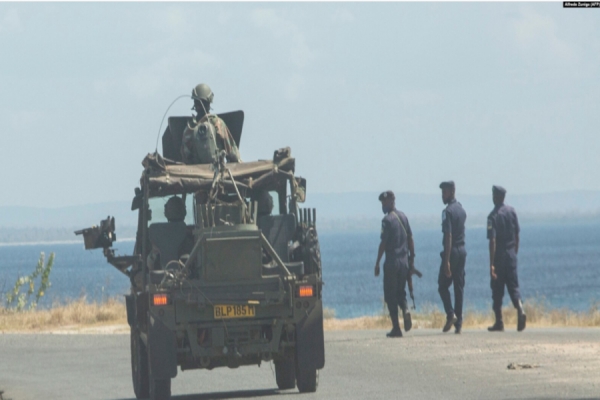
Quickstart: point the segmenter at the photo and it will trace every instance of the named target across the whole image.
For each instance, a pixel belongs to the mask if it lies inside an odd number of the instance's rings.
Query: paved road
[[[278,392],[270,363],[258,367],[243,367],[237,370],[189,371],[180,374],[173,382],[173,400],[236,399],[242,398],[289,399],[396,399],[600,399],[600,329],[529,329],[523,333],[492,334],[479,330],[465,331],[462,335],[446,334],[431,330],[417,330],[400,339],[385,339],[383,331],[343,331],[326,333],[326,368],[321,372],[319,389],[316,394],[300,395],[295,390]],[[5,390],[4,397],[14,400],[79,400],[83,399],[126,400],[134,398],[130,380],[129,335],[20,335],[0,334],[0,390]],[[508,363],[539,365],[534,369],[507,370]]]

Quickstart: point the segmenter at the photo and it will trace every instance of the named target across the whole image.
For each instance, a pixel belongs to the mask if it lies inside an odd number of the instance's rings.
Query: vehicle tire
[[[151,379],[150,386],[150,400],[169,400],[171,397],[171,379]]]
[[[311,368],[297,368],[296,373],[297,386],[300,393],[309,393],[316,392],[318,385],[318,370]]]
[[[149,395],[149,379],[148,356],[146,347],[142,340],[137,329],[131,328],[130,332],[131,344],[131,356],[132,378],[134,392],[137,399],[147,399]]]
[[[293,357],[287,357],[282,359],[275,362],[275,370],[277,386],[281,390],[294,389],[296,386],[296,380],[295,361]]]

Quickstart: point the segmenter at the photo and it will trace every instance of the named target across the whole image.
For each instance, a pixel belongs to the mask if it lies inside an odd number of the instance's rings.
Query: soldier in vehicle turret
[[[210,113],[210,107],[215,95],[207,84],[199,84],[193,89],[191,98],[195,101],[192,110],[196,111],[197,114],[187,126],[183,134],[182,141],[181,152],[183,160],[186,164],[199,164],[214,163],[218,158],[218,153],[225,151],[227,162],[241,162],[240,154],[236,144],[227,126],[223,120],[216,115]]]

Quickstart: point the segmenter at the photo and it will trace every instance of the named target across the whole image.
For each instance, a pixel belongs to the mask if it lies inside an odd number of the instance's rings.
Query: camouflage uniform
[[[183,134],[181,151],[184,163],[193,164],[205,163],[206,161],[198,159],[198,153],[194,147],[194,137],[197,133],[199,125],[208,122],[214,127],[216,135],[216,145],[219,151],[224,150],[226,153],[227,162],[241,162],[240,154],[236,144],[227,126],[223,120],[216,115],[208,114],[197,121],[194,117],[192,124],[188,124]]]

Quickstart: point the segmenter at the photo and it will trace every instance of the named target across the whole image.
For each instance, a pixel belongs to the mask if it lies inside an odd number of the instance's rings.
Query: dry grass
[[[345,330],[368,329],[380,329],[387,328],[390,323],[388,315],[382,314],[378,316],[368,316],[350,319],[339,319],[335,318],[335,311],[326,307],[324,310],[324,330]]]
[[[46,310],[41,309],[31,311],[17,312],[0,307],[0,332],[29,331],[40,331],[75,326],[91,326],[115,324],[126,324],[126,312],[124,302],[117,299],[109,299],[102,303],[88,303],[84,297],[64,305],[58,305]]]
[[[524,306],[527,317],[527,327],[600,327],[600,304],[593,304],[588,311],[578,312],[566,309],[552,309],[542,300],[527,301]],[[325,309],[325,330],[381,329],[391,329],[391,323],[386,310],[382,311],[381,315],[340,320],[335,318],[335,312]],[[446,314],[434,307],[424,307],[417,311],[412,311],[413,329],[426,328],[441,329],[446,322]],[[484,328],[493,324],[494,320],[494,315],[492,311],[486,312],[467,310],[464,315],[463,328]],[[517,321],[517,312],[512,306],[503,308],[503,317],[505,326],[508,330],[512,326],[516,327]]]
[[[64,305],[58,305],[46,310],[17,312],[0,307],[0,332],[35,332],[68,329],[75,330],[83,328],[116,325],[126,326],[126,310],[122,300],[113,298],[101,303],[88,303],[84,297]],[[600,327],[600,304],[594,304],[586,312],[577,312],[566,309],[552,309],[542,300],[529,301],[525,305],[529,327]],[[326,330],[389,329],[391,324],[385,308],[378,316],[368,316],[351,319],[336,319],[334,310],[325,308],[324,313],[324,325]],[[426,328],[441,329],[445,322],[445,314],[435,307],[424,306],[417,311],[412,311],[413,329]],[[465,314],[463,328],[483,328],[492,324],[494,319],[493,313],[468,310]],[[511,306],[503,310],[506,329],[516,325],[516,312]]]

